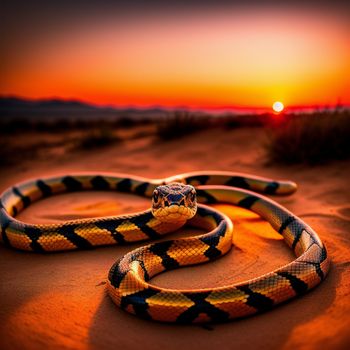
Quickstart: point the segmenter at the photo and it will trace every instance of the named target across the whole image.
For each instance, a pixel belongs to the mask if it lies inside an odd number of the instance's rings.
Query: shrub
[[[115,135],[113,131],[109,128],[102,128],[90,131],[82,136],[81,138],[76,141],[76,148],[83,149],[87,149],[85,150],[104,147],[120,141],[120,138]]]
[[[193,133],[208,127],[209,121],[207,117],[201,116],[196,116],[187,112],[174,112],[174,114],[168,117],[159,120],[157,126],[156,131],[156,135],[162,140],[169,140],[179,138]]]
[[[350,158],[350,111],[334,112],[335,113],[326,112],[307,115],[289,115],[284,122],[275,125],[269,129],[269,141],[267,146],[270,160],[285,163],[305,163],[314,164],[326,162],[332,160]]]

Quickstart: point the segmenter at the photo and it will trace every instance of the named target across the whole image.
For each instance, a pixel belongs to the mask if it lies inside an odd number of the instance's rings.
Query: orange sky
[[[18,42],[7,56],[7,61],[1,73],[0,95],[16,95],[29,98],[74,98],[98,104],[149,106],[154,105],[214,108],[226,106],[251,107],[267,107],[279,99],[287,106],[304,106],[350,104],[350,31],[345,17],[321,13],[267,8],[256,12],[250,9],[206,11],[179,15],[137,15],[117,20],[112,16],[105,15],[94,20],[83,19],[77,24],[56,30],[41,29],[41,34],[31,38],[30,43]]]

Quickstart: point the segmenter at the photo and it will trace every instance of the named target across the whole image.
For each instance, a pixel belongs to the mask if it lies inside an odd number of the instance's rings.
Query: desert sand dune
[[[308,294],[285,304],[267,313],[232,322],[207,326],[179,326],[146,321],[130,315],[116,307],[106,293],[104,286],[109,268],[117,258],[144,243],[100,248],[90,251],[80,251],[41,255],[21,252],[0,246],[0,348],[5,349],[200,349],[345,349],[350,347],[350,298],[350,214],[348,185],[350,170],[350,163],[343,161],[315,167],[295,166],[282,166],[266,163],[263,130],[244,128],[223,133],[219,130],[207,130],[181,139],[160,143],[146,135],[135,140],[92,151],[59,152],[49,155],[40,152],[36,158],[2,168],[0,178],[0,190],[25,179],[81,171],[94,171],[130,173],[146,177],[157,178],[194,170],[223,170],[243,172],[281,179],[291,179],[299,184],[298,192],[288,197],[274,197],[277,201],[302,218],[317,232],[326,245],[332,261],[331,271],[324,282]],[[158,285],[173,288],[190,288],[215,287],[244,280],[270,271],[293,260],[293,254],[268,224],[249,211],[226,205],[216,205],[234,220],[234,247],[227,255],[212,263],[172,271],[158,276],[151,281]],[[87,192],[56,196],[35,203],[18,216],[22,220],[35,223],[58,222],[69,219],[133,212],[150,207],[147,199],[125,194],[102,192]],[[184,229],[167,237],[182,237],[200,232],[192,229]]]

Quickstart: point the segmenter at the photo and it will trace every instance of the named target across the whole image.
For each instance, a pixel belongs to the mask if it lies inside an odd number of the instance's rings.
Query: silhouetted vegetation
[[[115,133],[112,129],[104,127],[98,129],[92,130],[88,132],[76,140],[75,147],[79,149],[86,149],[86,150],[99,148],[107,146],[121,141],[119,137]]]
[[[188,112],[180,112],[176,111],[171,115],[161,119],[157,120],[156,132],[156,136],[160,139],[164,141],[169,140],[180,138],[198,131],[208,128],[210,122],[208,117],[199,115],[195,115]]]
[[[67,151],[91,150],[116,144],[122,140],[128,140],[146,137],[162,141],[174,140],[211,128],[221,129],[223,133],[228,132],[232,129],[243,127],[255,128],[262,127],[267,130],[268,135],[267,152],[270,160],[281,163],[300,163],[315,164],[332,160],[350,158],[350,114],[348,110],[315,112],[311,114],[249,115],[212,115],[182,111],[169,112],[167,116],[150,118],[134,118],[126,114],[115,119],[104,120],[96,119],[46,119],[14,118],[0,119],[0,158],[4,164],[41,155],[49,155],[57,150],[63,154]]]
[[[218,123],[226,128],[230,129],[244,127],[261,127],[265,125],[266,124],[266,120],[269,116],[266,114],[253,114],[241,115],[237,115],[231,114],[233,115],[228,115],[220,117],[218,117]]]
[[[30,131],[35,132],[62,133],[69,131],[92,130],[99,128],[130,128],[141,125],[146,125],[152,123],[152,120],[147,118],[139,120],[125,116],[119,118],[107,120],[91,119],[86,120],[78,119],[71,119],[67,118],[43,120],[39,119],[15,118],[11,119],[0,120],[0,134],[16,134]]]
[[[337,111],[332,113],[332,112],[315,113],[307,115],[298,115],[280,116],[285,119],[275,123],[269,130],[269,143],[267,144],[270,160],[285,163],[303,163],[314,164],[328,162],[326,161],[350,158],[350,115],[349,111]]]

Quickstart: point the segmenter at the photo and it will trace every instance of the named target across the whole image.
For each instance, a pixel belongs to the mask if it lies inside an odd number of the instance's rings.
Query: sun
[[[278,101],[277,101],[275,102],[274,102],[272,107],[274,111],[274,112],[279,113],[283,111],[284,110],[284,106],[282,102]]]

